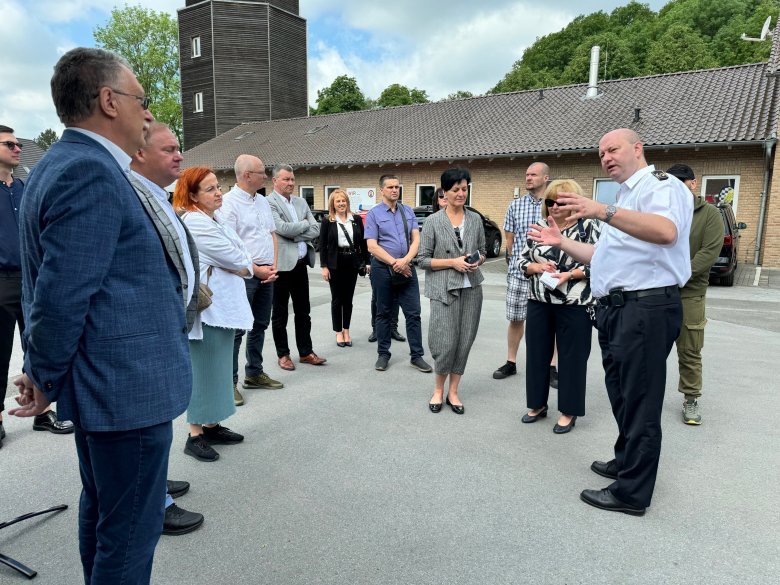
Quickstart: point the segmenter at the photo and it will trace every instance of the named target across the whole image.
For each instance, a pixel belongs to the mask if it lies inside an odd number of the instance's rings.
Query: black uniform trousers
[[[290,352],[287,332],[288,314],[288,305],[291,298],[294,314],[294,323],[297,349],[301,357],[309,355],[313,352],[312,346],[309,289],[307,265],[305,259],[299,261],[291,271],[278,271],[278,279],[274,282],[273,299],[273,309],[271,321],[272,331],[278,357],[289,356]]]
[[[666,294],[626,300],[624,307],[599,306],[597,310],[597,324],[605,374],[605,383],[619,432],[614,448],[619,478],[608,487],[615,497],[630,505],[644,508],[650,505],[656,479],[662,440],[661,417],[666,381],[666,361],[681,328],[682,311],[679,293],[675,291]]]
[[[22,313],[21,298],[22,283],[21,278],[21,272],[15,271],[0,271],[0,398],[0,412],[4,411],[4,405],[10,362],[14,345],[14,335],[17,324],[21,335],[24,329],[24,322]]]

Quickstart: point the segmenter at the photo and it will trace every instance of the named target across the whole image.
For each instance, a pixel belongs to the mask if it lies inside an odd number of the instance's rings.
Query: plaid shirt
[[[508,269],[508,274],[524,280],[525,276],[518,267],[518,260],[526,243],[526,237],[529,226],[540,221],[541,217],[541,199],[537,200],[532,194],[528,193],[518,199],[512,201],[508,209],[503,227],[505,231],[514,233],[514,237],[510,263]]]

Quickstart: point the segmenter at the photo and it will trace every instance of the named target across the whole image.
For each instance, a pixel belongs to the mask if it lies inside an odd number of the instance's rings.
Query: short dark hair
[[[448,192],[455,184],[462,182],[462,180],[466,180],[467,184],[471,182],[471,178],[470,173],[467,169],[459,167],[444,170],[441,176],[441,188]]]
[[[398,176],[391,174],[386,174],[381,176],[380,177],[379,182],[380,188],[383,188],[387,180],[400,180]]]
[[[0,125],[0,133],[8,133],[13,134],[14,132],[14,130],[13,129],[9,127],[4,125]]]
[[[55,66],[53,75],[50,82],[53,101],[60,121],[67,126],[84,121],[94,113],[96,105],[95,99],[98,95],[100,88],[117,82],[122,68],[131,69],[126,61],[114,53],[102,49],[78,47],[69,51],[62,56]]]
[[[675,164],[666,171],[669,174],[676,177],[681,181],[690,180],[695,180],[695,175],[691,167],[687,165],[683,164]]]

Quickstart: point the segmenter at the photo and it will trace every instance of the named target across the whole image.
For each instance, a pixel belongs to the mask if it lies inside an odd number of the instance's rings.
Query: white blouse
[[[199,253],[200,265],[200,282],[207,284],[212,291],[212,304],[198,314],[188,339],[202,339],[202,324],[224,328],[251,330],[253,323],[253,316],[246,294],[246,289],[242,277],[234,273],[246,269],[250,271],[246,279],[253,277],[253,263],[249,251],[233,229],[216,219],[211,218],[200,210],[183,213],[182,219],[192,235]],[[209,276],[208,267],[213,267]]]

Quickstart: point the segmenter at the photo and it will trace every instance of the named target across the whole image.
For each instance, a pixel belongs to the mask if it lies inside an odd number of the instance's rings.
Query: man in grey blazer
[[[79,547],[85,583],[92,585],[144,585],[150,582],[154,552],[163,526],[166,483],[173,419],[186,409],[191,395],[192,377],[181,281],[174,258],[161,243],[161,233],[129,180],[131,156],[144,146],[146,133],[152,120],[146,93],[125,61],[102,49],[76,48],[64,54],[55,67],[50,87],[57,114],[67,129],[32,171],[20,212],[24,319],[24,375],[17,380],[19,406],[9,414],[33,417],[55,400],[62,416],[73,421],[82,487],[79,510]],[[64,582],[76,582],[73,575],[60,578]]]
[[[321,366],[328,360],[314,353],[312,346],[308,274],[307,267],[315,267],[315,252],[312,242],[319,237],[320,229],[306,201],[300,197],[293,196],[295,182],[293,168],[286,164],[274,165],[272,176],[273,192],[267,197],[275,221],[278,244],[277,275],[273,296],[272,330],[280,368],[294,371],[295,366],[291,358],[287,332],[288,304],[291,297],[293,305],[296,341],[300,362]]]

